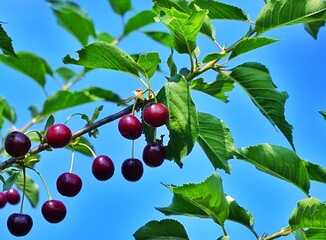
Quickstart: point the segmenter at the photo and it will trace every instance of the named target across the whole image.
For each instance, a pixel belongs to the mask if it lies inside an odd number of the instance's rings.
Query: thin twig
[[[73,140],[95,129],[99,128],[99,127],[115,120],[129,113],[131,113],[133,106],[134,105],[131,105],[116,113],[103,118],[77,131],[72,134],[72,140]],[[46,143],[42,143],[37,146],[31,149],[28,154],[33,155],[37,154],[41,152],[50,148],[48,144]],[[13,157],[8,159],[0,164],[0,169],[2,170],[10,166],[15,163],[16,163],[17,159]]]

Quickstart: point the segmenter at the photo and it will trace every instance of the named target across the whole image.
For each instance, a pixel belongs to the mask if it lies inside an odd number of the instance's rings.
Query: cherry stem
[[[72,146],[72,155],[70,168],[69,173],[72,173],[73,167],[74,166],[75,152],[74,148]]]
[[[136,141],[132,140],[132,148],[131,157],[134,158],[134,152],[135,146],[135,142]]]
[[[77,146],[83,146],[89,150],[95,159],[97,156],[94,151],[93,151],[91,147],[90,147],[86,144],[82,143],[78,143],[74,145]]]
[[[133,105],[131,105],[116,113],[103,118],[93,123],[88,125],[72,134],[72,140],[73,140],[97,128],[122,117],[123,116],[131,112],[133,108]],[[31,149],[29,152],[30,155],[34,155],[41,152],[51,148],[49,146],[47,143],[42,143],[37,146]],[[10,166],[15,163],[16,163],[17,159],[17,158],[12,157],[1,163],[0,164],[0,169],[2,170]]]
[[[23,192],[21,205],[20,210],[20,214],[23,214],[23,208],[25,195],[26,187],[26,169],[24,165],[22,169],[23,169]]]
[[[48,199],[51,200],[52,200],[52,198],[48,187],[45,181],[45,180],[41,174],[36,169],[31,167],[26,167],[34,171],[40,178],[44,186],[47,193]]]

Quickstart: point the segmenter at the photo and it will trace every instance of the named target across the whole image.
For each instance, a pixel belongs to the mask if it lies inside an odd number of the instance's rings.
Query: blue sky
[[[83,178],[83,190],[74,198],[64,198],[57,193],[55,187],[56,178],[70,167],[71,152],[64,150],[43,153],[38,169],[43,175],[49,186],[53,198],[64,201],[68,210],[66,219],[59,224],[52,225],[43,220],[39,207],[33,210],[27,202],[24,210],[34,218],[34,227],[26,239],[70,239],[74,238],[128,240],[137,229],[152,219],[160,220],[166,217],[153,208],[166,206],[172,201],[172,195],[161,183],[180,185],[186,183],[202,181],[215,171],[197,144],[192,154],[184,159],[184,168],[180,169],[176,164],[166,161],[161,168],[154,169],[146,168],[142,179],[136,183],[130,183],[121,178],[120,167],[123,160],[130,157],[131,149],[131,142],[121,137],[117,130],[117,121],[100,128],[100,138],[92,140],[97,154],[107,154],[115,162],[116,170],[114,177],[108,182],[97,182],[90,171],[92,159],[81,155],[76,155],[74,171]],[[300,157],[325,166],[326,122],[317,111],[326,109],[325,79],[326,49],[326,31],[322,29],[316,42],[304,31],[303,26],[299,25],[268,32],[266,36],[282,39],[282,41],[242,56],[230,63],[230,67],[249,61],[257,61],[267,66],[278,89],[289,93],[285,114],[287,119],[293,126],[294,143]],[[224,191],[236,199],[239,204],[249,210],[256,217],[255,229],[259,234],[276,232],[287,225],[287,220],[297,202],[306,197],[302,192],[290,184],[257,171],[253,166],[239,160],[231,160],[232,174],[227,176],[223,171],[216,170],[223,178]],[[67,54],[73,54],[82,47],[70,34],[56,24],[56,20],[45,2],[33,0],[2,1],[0,9],[0,21],[5,22],[3,26],[12,39],[15,51],[32,51],[47,60],[53,69],[63,65],[62,58]],[[237,87],[229,95],[230,102],[226,104],[207,96],[194,92],[193,96],[199,111],[208,112],[221,118],[226,122],[232,133],[237,147],[268,143],[290,147],[281,133],[275,129],[261,114],[242,90]],[[25,76],[0,64],[0,96],[4,96],[17,112],[18,117],[17,128],[21,127],[30,119],[29,106],[35,104],[40,107],[45,98],[43,90],[34,82]],[[109,89],[117,93],[123,98],[129,97],[133,90],[140,87],[139,82],[130,76],[117,72],[98,70],[90,73],[71,90],[76,90],[93,85]],[[111,12],[107,0],[89,1],[76,1],[89,13],[98,31],[108,31],[117,37],[121,31],[119,17]],[[174,217],[183,223],[191,240],[213,240],[222,235],[221,229],[210,220],[185,217]],[[119,47],[130,53],[156,51],[160,53],[163,67],[170,50],[144,37],[139,33],[133,33],[130,37],[122,41]],[[248,26],[244,22],[214,22],[217,33],[217,40],[222,44],[230,44],[244,33]],[[242,226],[228,221],[225,226],[232,239],[254,239],[252,234]],[[0,213],[0,239],[12,239],[6,228],[7,215],[19,211],[19,206],[7,206]],[[71,113],[80,112],[91,114],[94,108],[103,103],[94,103],[55,114],[56,122],[64,121]],[[242,7],[254,20],[263,4],[262,0],[253,4],[241,1],[226,1],[230,3]],[[326,197],[325,186],[312,181],[311,195],[324,201]],[[201,36],[197,40],[203,56],[215,50],[205,37]],[[133,1],[135,12],[151,8],[151,0]],[[120,110],[114,104],[106,103],[100,116],[108,115]],[[31,176],[40,184],[40,205],[48,198],[44,189],[36,175],[30,172]],[[153,80],[153,88],[158,87],[164,83],[164,75],[157,73]],[[188,65],[188,57],[176,55],[176,62],[180,68]],[[136,142],[136,157],[141,158],[141,152],[145,142],[143,138]],[[69,123],[73,131],[80,129],[84,124],[81,120],[75,119]],[[49,78],[45,89],[50,93],[58,89],[56,83]],[[207,80],[215,75],[206,74]],[[33,127],[42,129],[43,125],[37,125]],[[293,235],[282,239],[294,239]],[[147,28],[152,29],[158,25],[154,25]]]

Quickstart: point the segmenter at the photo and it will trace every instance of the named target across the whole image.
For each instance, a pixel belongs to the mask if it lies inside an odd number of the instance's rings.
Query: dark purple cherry
[[[45,137],[46,137],[46,141],[50,147],[55,148],[62,148],[69,144],[71,140],[72,136],[72,133],[70,129],[66,125],[62,124],[55,124],[51,126],[50,126],[47,131]]]
[[[113,161],[107,156],[103,155],[100,155],[95,158],[92,164],[92,172],[94,176],[97,180],[104,181],[110,179],[113,175],[115,170]]]
[[[47,200],[42,206],[41,211],[43,216],[48,222],[53,223],[58,223],[62,221],[65,217],[67,212],[64,203],[58,200]]]
[[[0,192],[0,208],[2,208],[6,205],[7,201],[7,198],[5,193],[4,192]]]
[[[167,107],[164,104],[160,103],[151,102],[147,104],[146,104],[144,108],[143,107],[142,115],[144,122],[148,125],[154,127],[159,127],[163,125],[167,122],[169,115],[169,111]]]
[[[6,194],[7,202],[13,205],[15,205],[19,203],[20,201],[20,194],[16,189],[12,188],[10,189],[6,192]]]
[[[127,114],[120,118],[119,122],[118,123],[118,129],[122,136],[128,139],[133,140],[134,140],[140,137],[142,133],[142,125],[138,118],[131,114]]]
[[[29,214],[24,214],[18,213],[14,213],[10,215],[7,220],[7,227],[10,233],[15,236],[18,237],[24,236],[28,234],[30,231],[33,225],[33,221]]]
[[[150,143],[148,143],[145,147],[143,151],[142,157],[145,164],[150,167],[156,167],[160,166],[164,162],[165,156],[164,148],[161,144],[154,142]]]
[[[142,177],[143,173],[143,166],[142,162],[138,159],[134,158],[128,158],[130,159],[126,159],[122,164],[121,171],[124,178],[129,181],[133,182],[137,181]]]
[[[57,189],[60,194],[67,197],[73,197],[77,195],[80,191],[82,187],[82,182],[81,178],[77,175],[73,173],[65,172],[59,176],[56,182]]]
[[[18,131],[14,131],[10,133],[9,133],[6,138],[5,141],[5,149],[7,153],[13,157],[21,157],[27,154],[31,147],[31,142],[29,138],[23,133]]]

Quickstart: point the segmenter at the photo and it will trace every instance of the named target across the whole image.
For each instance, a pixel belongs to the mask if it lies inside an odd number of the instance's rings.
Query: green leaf
[[[69,64],[74,64],[79,65],[90,68],[100,68],[113,70],[125,72],[139,77],[139,65],[134,61],[132,57],[119,48],[113,45],[109,44],[105,42],[95,42],[86,46],[82,49],[78,51],[79,59],[72,58],[67,54],[62,61],[66,64],[71,63]]]
[[[32,53],[28,52],[20,52],[16,53],[17,57],[8,56],[2,55],[0,55],[0,62],[2,62],[12,68],[28,76],[38,83],[40,86],[44,87],[46,82],[46,74],[52,75],[53,74],[51,68],[45,60],[38,56]]]
[[[225,94],[226,92],[231,91],[234,87],[234,81],[224,77],[224,76],[219,74],[214,82],[209,83],[205,82],[203,78],[195,79],[191,82],[190,87],[191,89],[203,92],[204,93],[212,96],[224,102],[228,102],[228,98]]]
[[[304,28],[313,38],[317,40],[317,38],[319,31],[321,27],[325,26],[325,20],[321,20],[321,21],[312,22],[304,24]]]
[[[259,14],[256,21],[256,25],[257,33],[261,34],[272,29],[295,24],[314,22],[326,19],[326,2],[323,0],[302,0],[298,1],[288,0],[270,0],[264,7]]]
[[[136,30],[137,30],[147,25],[151,24],[155,22],[154,17],[155,16],[153,12],[148,10],[146,10],[141,12],[140,12],[135,15],[129,19],[125,25],[124,30],[124,34],[125,36]]]
[[[309,175],[307,169],[303,160],[299,157],[292,150],[276,145],[262,144],[260,145],[240,148],[236,151],[236,158],[244,160],[254,165],[259,170],[293,184],[303,191],[305,194],[309,195],[309,190],[310,186]]]
[[[280,40],[266,37],[254,37],[256,38],[244,39],[242,40],[237,43],[234,48],[231,54],[229,59],[231,59],[235,57],[245,53],[253,50],[270,44],[276,42]]]
[[[16,57],[16,55],[12,44],[12,40],[8,35],[4,29],[3,28],[1,23],[0,26],[0,48],[4,54],[9,55],[15,57]]]
[[[294,150],[295,148],[293,142],[292,131],[292,127],[286,120],[284,115],[285,109],[285,103],[289,95],[285,92],[281,92],[277,91],[277,87],[273,82],[271,78],[270,74],[267,68],[263,65],[259,63],[247,62],[233,69],[230,75],[233,80],[238,83],[249,96],[253,102],[264,116],[268,119],[273,126],[277,126],[278,128],[283,134],[291,145]]]
[[[41,114],[45,117],[58,111],[69,108],[96,101],[109,101],[111,102],[120,103],[121,101],[120,97],[111,91],[96,87],[91,87],[78,91],[72,92],[64,90],[61,90],[49,96],[46,100],[43,105],[43,109]]]
[[[47,118],[46,123],[44,127],[44,130],[42,131],[46,132],[48,128],[54,124],[55,123],[55,119],[53,115],[51,115]]]
[[[167,64],[169,68],[170,72],[170,77],[172,77],[176,75],[178,70],[173,58],[173,52],[174,54],[172,47],[171,49],[171,53],[168,58],[167,60]]]
[[[90,150],[84,146],[82,144],[84,144],[91,148],[94,152],[94,148],[90,142],[84,137],[78,137],[78,138],[74,140],[73,145],[74,143],[73,147],[74,151],[76,151],[87,156],[92,157],[93,157],[92,151],[91,153]],[[67,148],[72,149],[71,145],[69,144],[67,147]],[[81,144],[79,144],[80,142]]]
[[[196,1],[192,1],[192,3],[197,5],[198,6],[202,9],[206,9],[209,11],[208,16],[211,19],[215,19],[234,20],[239,20],[244,21],[249,20],[248,15],[241,9],[237,7],[231,5],[216,1],[212,0],[194,0]]]
[[[124,15],[127,11],[132,10],[131,0],[109,0],[110,5],[114,12],[120,15]]]
[[[322,183],[326,183],[326,168],[317,164],[312,163],[308,161],[304,161],[305,164],[308,172],[309,174],[310,180],[317,181]]]
[[[167,127],[169,131],[169,140],[166,151],[167,153],[167,159],[174,160],[181,168],[182,164],[181,159],[190,153],[192,150],[198,134],[198,124],[197,113],[195,105],[191,98],[190,91],[187,83],[183,77],[179,76],[180,77],[179,81],[173,82],[167,82],[164,86],[160,91],[157,97],[158,101],[164,103],[168,107],[169,111],[169,118],[167,123]]]
[[[297,204],[297,206],[292,213],[289,219],[289,224],[291,227],[293,231],[298,229],[307,228],[322,229],[326,230],[326,204],[319,201],[318,199],[314,198],[310,198],[299,201]]]
[[[101,32],[103,33],[99,33],[97,34],[97,38],[99,41],[103,41],[106,42],[110,44],[114,43],[116,40],[115,38],[108,33],[106,32]]]
[[[206,16],[203,22],[202,26],[200,30],[200,32],[212,40],[216,40],[215,39],[216,32],[214,26],[211,21],[209,17],[207,16]]]
[[[173,47],[173,40],[171,34],[165,32],[155,31],[145,31],[143,33],[155,41],[156,41],[168,47]]]
[[[229,53],[211,53],[207,55],[203,58],[202,63],[207,63],[211,61],[217,61],[229,55],[227,54]]]
[[[153,1],[155,4],[153,8],[153,13],[154,11],[157,15],[159,13],[161,8],[166,8],[171,9],[173,8],[180,12],[187,13],[191,13],[191,10],[189,6],[189,2],[185,0],[153,0]]]
[[[324,240],[326,235],[326,229],[309,229],[305,231],[305,233],[307,240]]]
[[[319,111],[319,112],[324,118],[326,121],[326,111]]]
[[[225,123],[221,120],[210,114],[206,113],[198,112],[198,122],[199,124],[197,141],[203,150],[215,169],[219,168],[224,170],[225,172],[230,173],[231,169],[228,163],[229,159],[233,158],[234,148],[234,143],[231,132]]]
[[[37,207],[37,206],[39,199],[39,188],[37,184],[27,175],[26,176],[26,181],[25,194],[27,198],[30,202],[33,208]],[[23,173],[21,172],[18,177],[15,183],[20,190],[23,190],[24,186]]]
[[[52,10],[57,19],[58,24],[65,28],[69,32],[83,45],[86,45],[90,36],[96,37],[96,33],[93,21],[89,17],[85,11],[77,4],[72,2],[66,1],[58,1],[52,0],[54,1],[48,1],[50,4]]]
[[[11,123],[14,124],[16,121],[16,115],[15,111],[9,104],[6,100],[6,99],[0,96],[0,129],[2,128],[4,120],[6,119],[7,120]]]
[[[6,180],[3,186],[3,191],[9,190],[15,183],[20,173],[19,171],[8,171],[9,176]]]
[[[201,28],[207,14],[207,11],[199,10],[194,7],[191,9],[191,13],[187,13],[181,12],[173,8],[169,9],[169,8],[158,7],[157,3],[154,7],[159,8],[160,12],[157,18],[169,29],[172,36],[174,48],[180,53],[191,54],[195,51],[196,47],[196,42],[197,36]]]
[[[142,68],[142,72],[146,78],[148,80],[152,78],[152,77],[155,73],[157,71],[158,65],[161,61],[158,53],[154,52],[150,52],[152,53],[140,54],[138,60],[137,59],[137,64]]]
[[[228,220],[236,222],[245,226],[251,230],[253,230],[254,222],[254,218],[251,213],[242,207],[230,196],[226,196],[229,206],[229,211]]]
[[[221,226],[224,226],[224,222],[227,218],[229,213],[229,205],[227,201],[223,190],[222,181],[221,177],[216,173],[214,173],[203,182],[196,184],[187,184],[180,186],[167,186],[170,190],[173,193],[188,203],[188,207],[192,205],[196,207],[194,211],[198,212],[198,208],[204,212],[215,222]]]
[[[76,77],[76,73],[72,70],[66,67],[61,67],[57,69],[56,68],[55,72],[60,75],[65,82],[69,82],[75,75]]]
[[[188,236],[184,227],[181,223],[175,220],[169,219],[164,219],[160,221],[151,221],[137,230],[133,235],[136,240],[169,240],[167,239],[174,240],[189,240]]]

